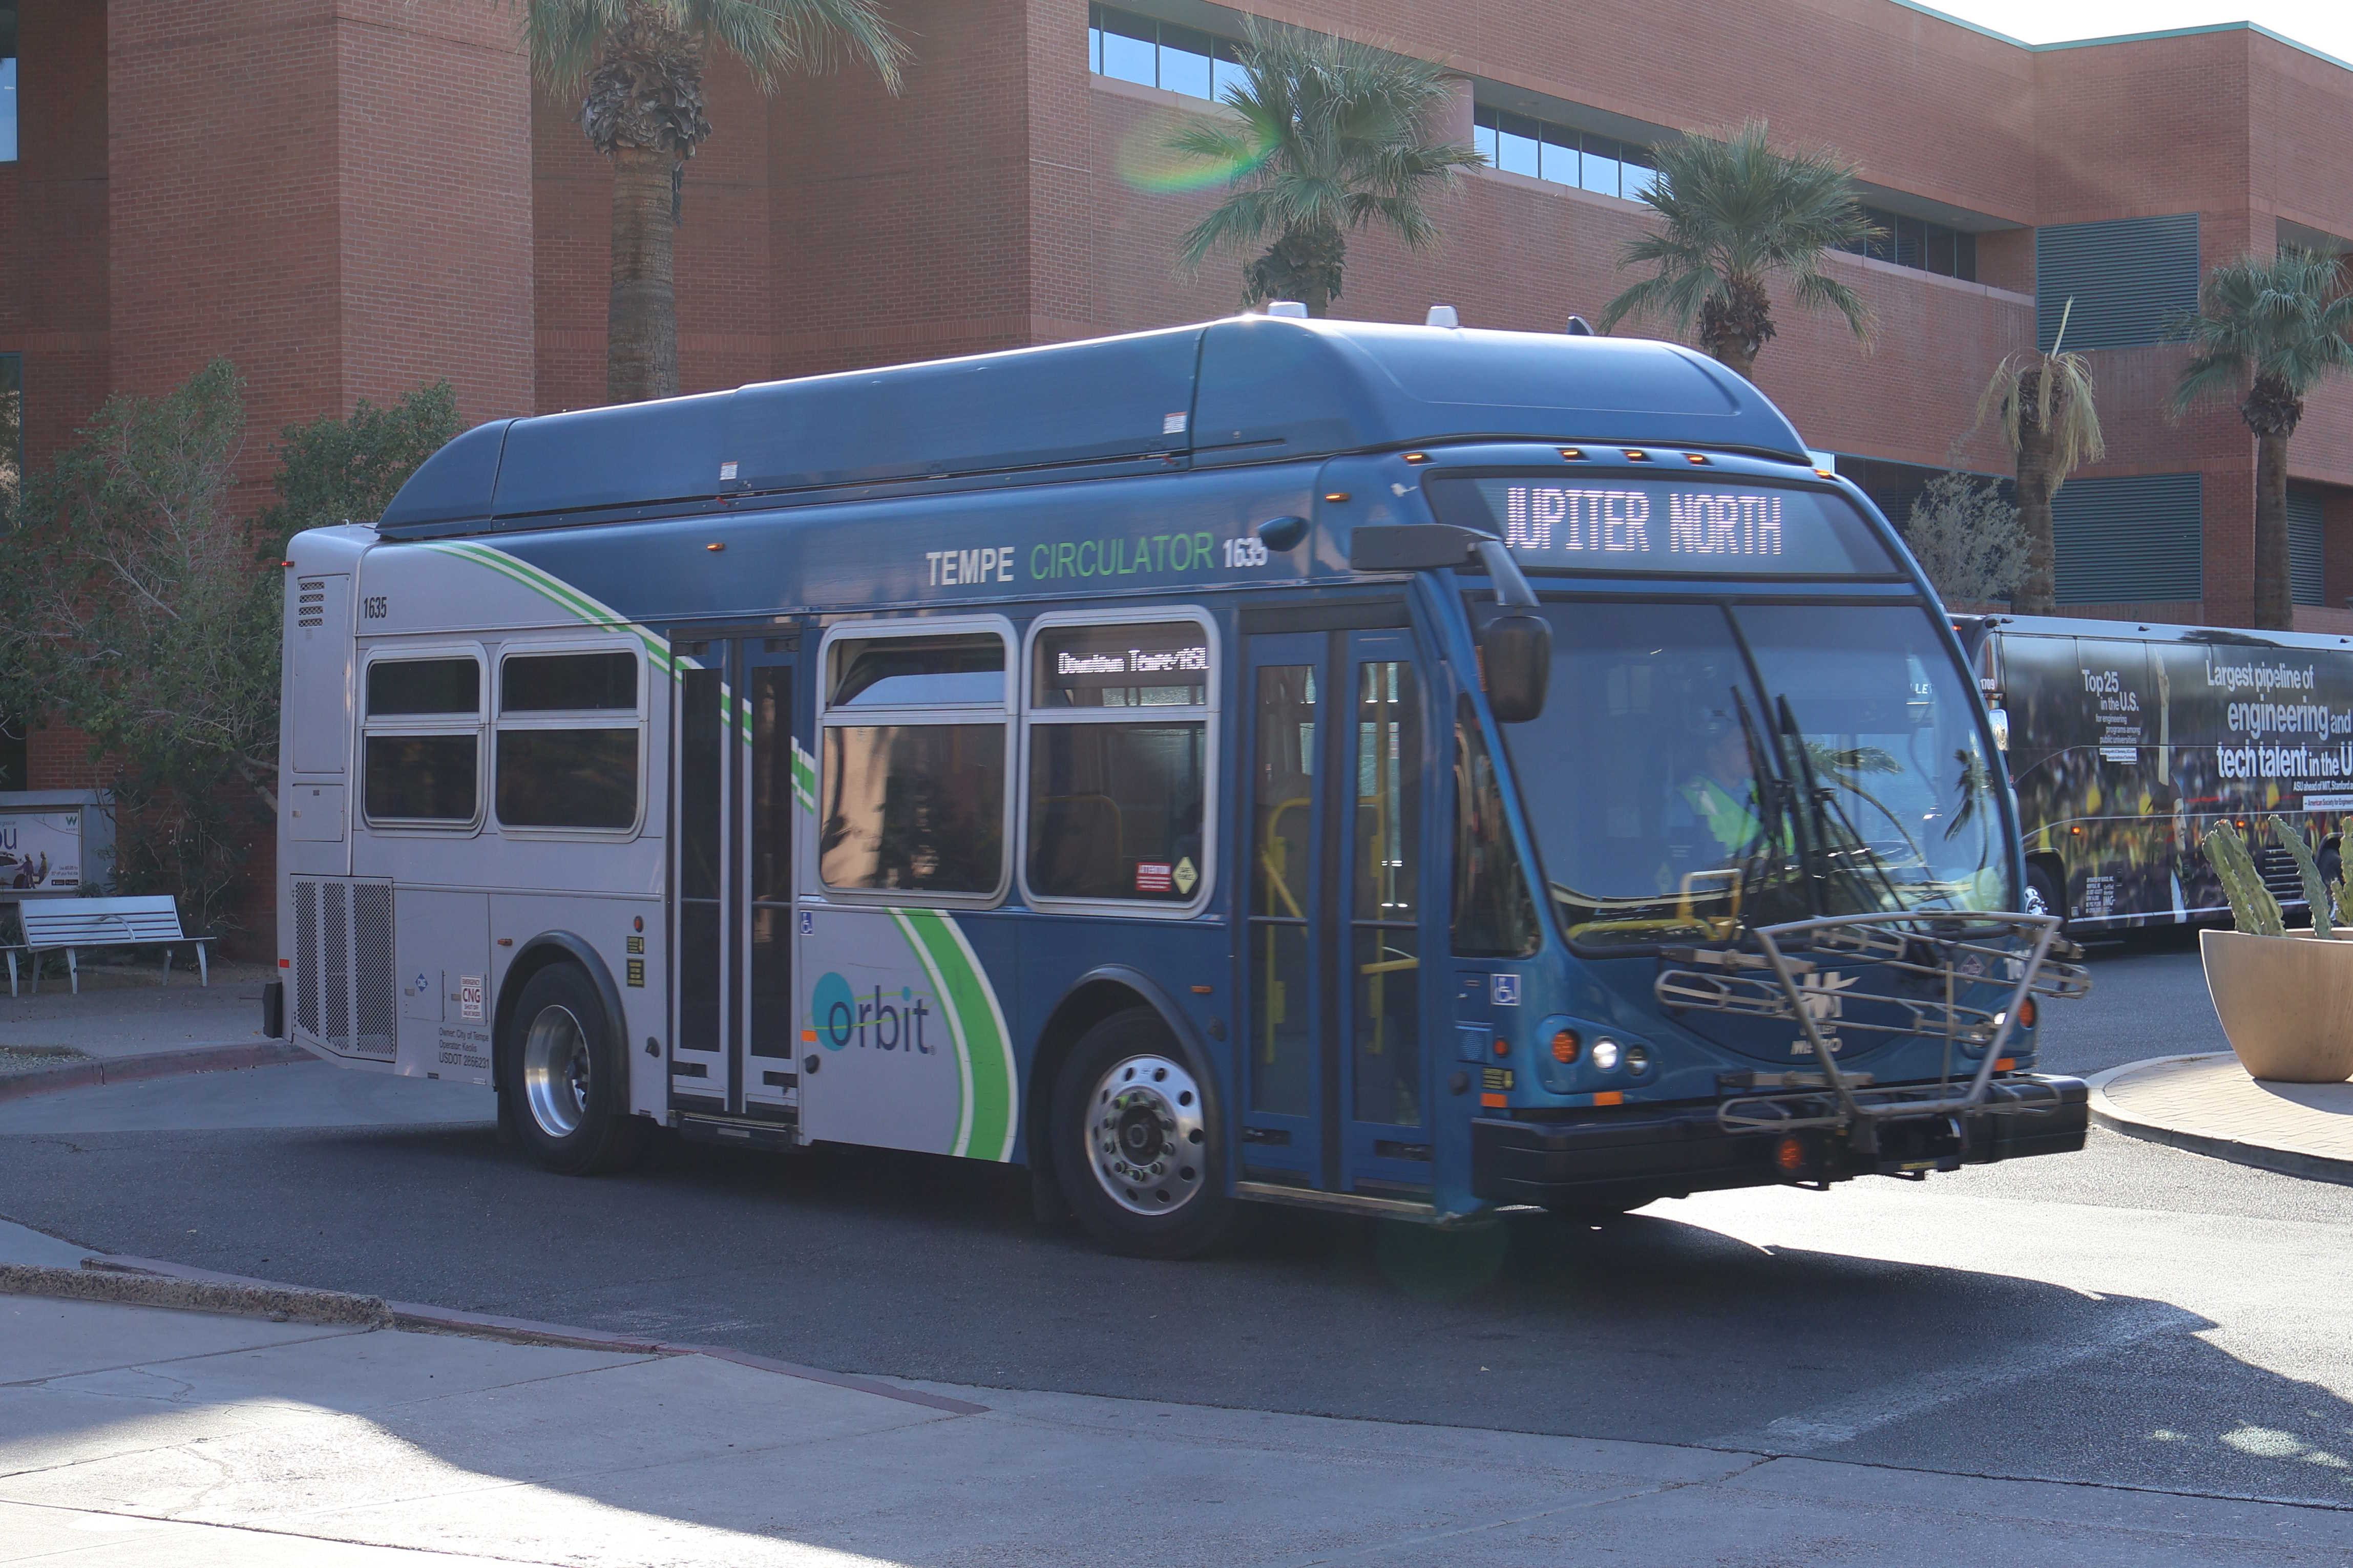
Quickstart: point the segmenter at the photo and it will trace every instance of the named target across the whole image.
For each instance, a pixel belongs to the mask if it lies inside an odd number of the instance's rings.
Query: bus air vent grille
[[[295,878],[291,885],[295,943],[294,1021],[297,1031],[340,1054],[390,1059],[396,1047],[393,951],[393,893],[389,882],[340,879]]]
[[[316,881],[297,879],[291,886],[296,940],[295,986],[295,1024],[300,1031],[317,1038],[320,1033],[320,994],[319,889]]]

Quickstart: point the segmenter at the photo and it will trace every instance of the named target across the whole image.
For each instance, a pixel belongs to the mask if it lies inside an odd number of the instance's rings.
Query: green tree
[[[87,733],[117,795],[117,881],[124,889],[175,892],[194,930],[217,931],[232,925],[229,900],[240,867],[276,810],[284,539],[298,528],[373,517],[420,461],[456,431],[455,400],[445,383],[378,410],[363,402],[349,419],[330,417],[285,429],[276,504],[253,522],[236,510],[233,481],[245,440],[245,416],[236,368],[218,359],[162,397],[113,396],[47,468],[28,476],[8,574],[0,574],[0,710],[35,713]]]
[[[607,395],[616,403],[671,395],[679,390],[671,234],[678,221],[675,180],[712,129],[705,111],[704,77],[709,52],[716,46],[741,59],[762,91],[773,92],[788,72],[827,69],[842,58],[867,65],[895,92],[906,50],[872,0],[520,0],[534,73],[552,91],[584,94],[580,121],[586,138],[614,164]]]
[[[1342,291],[1347,234],[1377,226],[1416,248],[1427,245],[1439,232],[1426,205],[1430,195],[1451,187],[1460,169],[1484,161],[1472,146],[1438,137],[1431,121],[1452,99],[1454,87],[1440,66],[1349,41],[1250,19],[1240,54],[1243,79],[1228,85],[1222,101],[1229,113],[1192,118],[1168,139],[1173,152],[1229,172],[1228,195],[1180,241],[1179,266],[1189,275],[1216,252],[1272,243],[1244,266],[1245,304],[1293,299],[1321,318]]]
[[[2090,363],[2082,353],[2063,351],[2063,338],[2073,301],[2068,299],[2052,350],[2007,355],[1997,366],[1979,399],[1977,422],[1995,416],[2015,463],[2017,505],[2026,538],[2026,564],[2010,601],[2018,614],[2048,615],[2055,610],[2055,550],[2052,502],[2065,478],[2083,463],[2098,461],[2105,454]]]
[[[2326,378],[2352,370],[2353,300],[2338,259],[2289,247],[2270,258],[2256,253],[2213,268],[2202,284],[2199,309],[2175,323],[2175,334],[2194,351],[2174,389],[2170,404],[2177,416],[2201,401],[2246,389],[2237,409],[2256,440],[2254,542],[2254,622],[2259,628],[2289,629],[2294,622],[2286,510],[2288,446],[2305,412],[2305,395]]]
[[[1854,201],[1852,163],[1829,151],[1790,154],[1773,150],[1763,121],[1749,121],[1725,135],[1690,134],[1657,148],[1657,175],[1641,199],[1658,214],[1659,226],[1625,245],[1620,267],[1653,268],[1608,303],[1599,321],[1606,332],[1629,317],[1658,318],[1678,333],[1694,331],[1702,351],[1745,376],[1751,375],[1756,357],[1776,334],[1767,284],[1785,276],[1799,306],[1836,311],[1867,348],[1873,330],[1868,310],[1858,293],[1820,270],[1824,253],[1881,236]]]
[[[273,482],[280,499],[257,519],[257,542],[268,555],[283,555],[285,542],[302,530],[352,521],[370,522],[377,519],[417,468],[459,433],[460,426],[455,392],[446,380],[427,385],[381,409],[360,398],[349,418],[327,416],[307,424],[285,426],[278,451],[280,465]]]

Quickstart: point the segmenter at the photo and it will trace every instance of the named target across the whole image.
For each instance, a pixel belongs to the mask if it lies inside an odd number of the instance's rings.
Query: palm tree
[[[1680,333],[1697,326],[1697,343],[1711,357],[1747,377],[1762,347],[1776,335],[1767,282],[1776,275],[1788,275],[1799,305],[1837,311],[1866,348],[1871,341],[1871,317],[1859,294],[1820,270],[1825,252],[1882,236],[1854,201],[1852,163],[1828,151],[1790,154],[1771,148],[1765,122],[1752,120],[1723,137],[1695,132],[1657,148],[1657,176],[1642,198],[1660,216],[1661,226],[1629,242],[1620,255],[1621,268],[1651,267],[1656,270],[1620,293],[1602,311],[1599,325],[1605,332],[1630,315],[1661,318]]]
[[[716,44],[742,60],[763,92],[772,91],[788,70],[828,68],[839,58],[866,64],[895,92],[906,51],[881,18],[874,0],[522,0],[524,31],[536,77],[553,91],[585,91],[580,125],[592,145],[614,163],[607,395],[614,403],[671,395],[679,390],[672,256],[676,191],[685,163],[713,132],[704,110],[704,75],[708,51]]]
[[[2015,613],[2046,615],[2056,610],[2052,500],[2067,476],[2084,463],[2099,460],[2105,454],[2090,364],[2082,353],[2063,352],[2063,338],[2073,301],[2068,298],[2052,350],[2008,355],[1998,364],[1979,401],[1977,422],[1998,414],[2004,440],[2015,460],[2018,516],[2027,536],[2026,565],[2010,600]]]
[[[2170,397],[2177,416],[2200,400],[2249,385],[2238,410],[2257,441],[2254,534],[2254,623],[2262,628],[2288,629],[2293,619],[2286,513],[2287,447],[2305,412],[2304,395],[2327,376],[2353,370],[2353,351],[2345,335],[2353,329],[2353,299],[2337,259],[2289,247],[2270,258],[2256,253],[2214,268],[2202,285],[2199,310],[2175,322],[2175,334],[2194,349]]]
[[[1182,237],[1179,265],[1190,274],[1215,250],[1273,242],[1244,268],[1246,305],[1275,298],[1297,300],[1320,318],[1342,290],[1346,233],[1378,225],[1418,248],[1438,233],[1425,205],[1429,193],[1451,187],[1458,169],[1484,162],[1471,145],[1435,139],[1430,123],[1455,90],[1440,67],[1354,42],[1250,20],[1239,55],[1243,79],[1226,87],[1222,103],[1235,114],[1192,119],[1168,140],[1172,151],[1230,173],[1227,198]]]

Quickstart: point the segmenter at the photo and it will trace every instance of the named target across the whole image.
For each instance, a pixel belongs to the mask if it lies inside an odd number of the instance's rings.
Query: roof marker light
[[[1430,459],[1428,453],[1417,451],[1411,451],[1403,454],[1403,460],[1409,464],[1419,464],[1427,463]]]
[[[1425,325],[1434,328],[1452,329],[1460,327],[1457,312],[1453,306],[1446,304],[1433,304],[1428,310]]]
[[[1571,461],[1587,461],[1588,454],[1581,448],[1571,447],[1564,447],[1558,449],[1564,459]]]
[[[1303,302],[1276,300],[1266,302],[1265,312],[1269,317],[1305,320],[1310,313]]]
[[[725,544],[721,542],[712,542],[705,544],[706,551],[714,552],[723,552],[725,548]]]
[[[1650,455],[1646,450],[1636,448],[1622,448],[1623,455],[1629,461],[1646,462],[1650,460]]]
[[[1704,466],[1709,464],[1710,460],[1704,454],[1694,452],[1686,452],[1684,456],[1690,464]]]
[[[1834,471],[1829,468],[1817,468],[1813,470],[1817,477],[1828,479],[1836,478]]]
[[[1351,499],[1351,493],[1344,490],[1326,492],[1323,499],[1328,503],[1345,503]]]

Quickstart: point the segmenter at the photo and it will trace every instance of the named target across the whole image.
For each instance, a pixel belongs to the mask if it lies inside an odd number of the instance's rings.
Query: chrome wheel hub
[[[549,1137],[562,1138],[576,1131],[585,1115],[590,1092],[591,1056],[586,1034],[575,1016],[561,1005],[545,1007],[533,1022],[523,1044],[522,1063],[526,1096],[533,1121]]]
[[[1094,1088],[1083,1132],[1090,1165],[1101,1187],[1122,1207],[1140,1215],[1166,1215],[1180,1209],[1200,1192],[1207,1173],[1206,1131],[1198,1086],[1180,1064],[1160,1056],[1145,1055],[1124,1059],[1104,1074]]]

